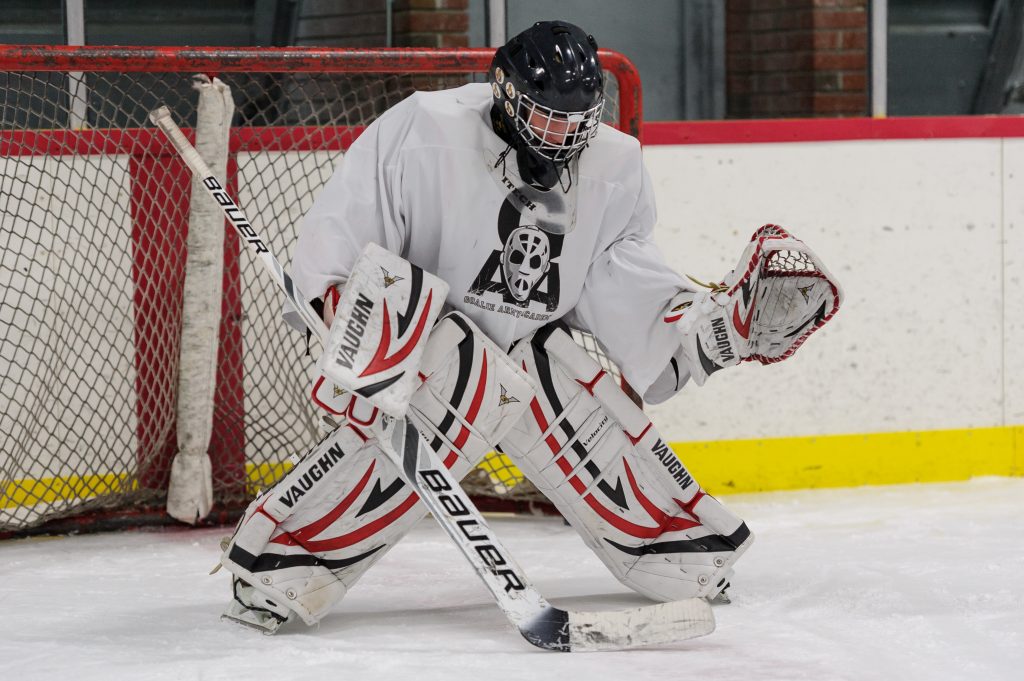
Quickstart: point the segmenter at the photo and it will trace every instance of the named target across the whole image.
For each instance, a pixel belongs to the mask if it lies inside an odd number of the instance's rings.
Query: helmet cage
[[[520,92],[515,102],[513,116],[519,136],[537,153],[553,162],[565,162],[570,160],[582,151],[597,134],[604,106],[603,95],[594,106],[584,111],[564,111],[552,109],[535,102],[527,94]]]

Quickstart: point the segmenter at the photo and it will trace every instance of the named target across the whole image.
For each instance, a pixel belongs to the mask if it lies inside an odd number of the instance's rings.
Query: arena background
[[[645,2],[640,13],[629,2],[560,2],[559,15],[592,31],[601,45],[627,55],[638,67],[644,85],[642,141],[656,188],[660,219],[656,238],[674,267],[705,280],[725,273],[754,229],[767,222],[782,224],[811,243],[841,279],[848,296],[842,313],[791,360],[773,368],[750,367],[717,375],[705,386],[649,410],[658,426],[709,491],[724,492],[964,479],[980,475],[1020,475],[1024,469],[1024,322],[1020,269],[1024,199],[1014,188],[1024,167],[1024,122],[1014,114],[1020,106],[1022,3],[1017,1],[707,0]],[[0,42],[28,44],[480,47],[497,43],[553,11],[543,3],[454,0],[255,0],[158,2],[118,0],[6,0]]]

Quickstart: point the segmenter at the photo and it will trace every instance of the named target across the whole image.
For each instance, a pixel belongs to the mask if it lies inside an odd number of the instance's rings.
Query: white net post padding
[[[221,208],[202,186],[200,178],[192,177],[184,285],[177,404],[177,433],[178,451],[173,461],[167,499],[167,511],[174,518],[191,524],[207,516],[213,505],[212,470],[208,450],[212,429],[221,315],[224,253],[224,216]],[[200,155],[218,177],[226,178],[229,143],[234,106],[230,88],[218,78],[196,76],[194,87],[199,92],[195,145]]]

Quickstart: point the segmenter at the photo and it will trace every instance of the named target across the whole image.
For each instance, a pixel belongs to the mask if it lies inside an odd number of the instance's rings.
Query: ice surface
[[[670,679],[681,681],[842,680],[1019,680],[1024,672],[1024,479],[988,479],[959,483],[777,493],[727,497],[758,537],[739,565],[729,606],[716,606],[718,632],[677,646],[612,653],[562,654],[535,650],[510,628],[482,586],[434,523],[427,520],[377,565],[317,629],[293,623],[272,638],[217,619],[228,597],[228,574],[206,575],[216,562],[222,530],[173,530],[0,542],[0,657],[4,679],[134,680],[157,679],[449,680],[553,679],[579,681]],[[634,606],[646,602],[623,589],[559,519],[501,518],[493,524],[543,593],[559,605],[581,608]]]

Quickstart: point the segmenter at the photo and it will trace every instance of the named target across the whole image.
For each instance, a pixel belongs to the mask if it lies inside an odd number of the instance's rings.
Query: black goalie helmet
[[[575,25],[559,21],[537,22],[497,50],[491,65],[489,78],[493,94],[492,121],[495,131],[504,141],[517,149],[520,169],[526,180],[550,187],[557,181],[563,168],[582,151],[597,133],[604,104],[604,81],[594,38]]]

